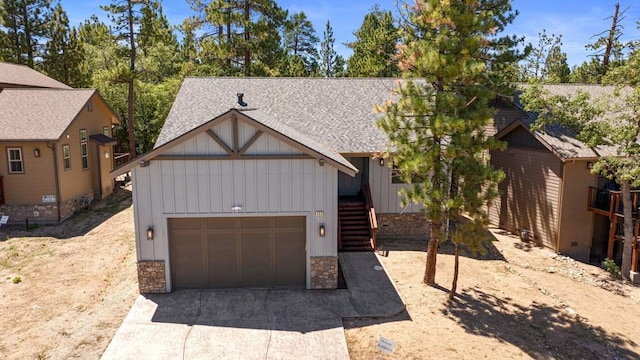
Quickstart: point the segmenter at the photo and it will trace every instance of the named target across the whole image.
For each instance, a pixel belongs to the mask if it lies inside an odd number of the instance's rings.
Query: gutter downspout
[[[56,191],[56,196],[57,218],[57,222],[60,223],[61,221],[61,214],[60,187],[59,174],[57,154],[56,147],[56,143],[50,143],[46,146],[51,149],[53,153],[54,167],[54,175]]]
[[[103,198],[102,178],[100,177],[102,176],[101,172],[101,148],[100,144],[96,143],[97,162],[96,166],[97,166],[98,173],[97,171],[98,181],[98,189],[99,199],[102,200]]]

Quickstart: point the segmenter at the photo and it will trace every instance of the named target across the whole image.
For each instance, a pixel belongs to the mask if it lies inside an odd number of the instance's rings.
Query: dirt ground
[[[452,246],[447,243],[441,244],[436,277],[439,287],[428,287],[422,283],[426,254],[426,239],[398,239],[381,241],[382,248],[390,250],[388,257],[382,257],[382,262],[406,303],[407,311],[395,318],[372,320],[345,320],[346,336],[351,359],[393,358],[405,359],[640,359],[640,329],[638,318],[640,311],[640,288],[615,279],[599,267],[587,265],[524,242],[497,229],[490,229],[495,237],[487,255],[480,257],[461,256],[457,298],[451,302],[446,301],[453,274]],[[376,349],[380,336],[393,340],[395,347],[392,354],[384,354]]]
[[[345,320],[345,329],[350,354],[353,359],[395,358],[400,359],[532,358],[541,359],[640,359],[640,327],[637,320],[640,313],[640,288],[612,278],[603,269],[577,262],[493,229],[495,240],[484,257],[462,256],[457,299],[451,303],[446,300],[452,276],[453,258],[450,244],[441,244],[437,270],[438,288],[422,285],[426,244],[426,239],[407,239],[381,240],[380,245],[390,253],[381,260],[407,305],[406,313],[389,319],[363,320]],[[62,359],[71,358],[96,359],[100,357],[137,296],[133,222],[130,189],[121,189],[113,196],[57,226],[40,226],[25,230],[23,226],[0,227],[0,359],[41,358]],[[395,342],[394,354],[382,354],[376,347],[380,335]]]
[[[0,332],[0,359],[66,359],[71,358],[96,359],[100,357],[123,320],[137,296],[137,286],[131,199],[130,189],[120,189],[105,201],[93,203],[91,210],[84,210],[58,226],[33,226],[29,231],[23,226],[12,226],[0,228]]]

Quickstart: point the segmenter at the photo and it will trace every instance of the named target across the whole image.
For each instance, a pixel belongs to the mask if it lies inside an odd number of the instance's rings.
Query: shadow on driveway
[[[391,318],[405,310],[404,304],[374,253],[340,253],[340,261],[348,289],[328,290],[272,289],[190,290],[182,290],[167,294],[140,295],[103,355],[103,359],[134,358],[138,359],[203,358],[248,358],[349,359],[342,318]]]

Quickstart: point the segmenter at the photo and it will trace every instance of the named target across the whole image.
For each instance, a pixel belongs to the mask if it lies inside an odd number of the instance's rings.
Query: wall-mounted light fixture
[[[594,163],[589,161],[586,164],[587,171],[588,170],[592,170],[593,168]]]
[[[109,152],[107,151],[105,151],[104,155],[105,159],[109,159],[110,157]]]
[[[321,237],[325,237],[326,231],[325,226],[324,224],[320,224],[319,229],[319,236]]]
[[[379,164],[380,166],[384,166],[385,164],[385,159],[382,157],[380,157],[379,160]]]
[[[232,212],[236,213],[241,211],[242,210],[242,206],[240,205],[233,205],[231,211],[232,209]]]
[[[325,162],[326,161],[322,158],[320,159],[319,160],[319,164],[320,166],[324,166]]]
[[[147,230],[147,240],[154,240],[154,230],[152,226],[149,226]]]
[[[34,151],[34,157],[40,157],[40,152],[39,148],[35,148]]]

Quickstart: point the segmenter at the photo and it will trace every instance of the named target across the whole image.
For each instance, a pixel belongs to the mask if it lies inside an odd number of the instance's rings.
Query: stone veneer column
[[[321,257],[311,257],[311,289],[336,289],[338,280],[338,257],[334,256],[325,256]]]
[[[139,291],[141,294],[156,293],[166,293],[165,261],[161,260],[159,261],[141,261],[137,262],[137,266],[139,287]]]

